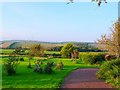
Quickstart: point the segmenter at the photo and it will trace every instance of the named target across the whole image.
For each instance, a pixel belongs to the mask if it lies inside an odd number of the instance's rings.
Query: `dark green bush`
[[[43,71],[43,70],[40,66],[36,64],[34,70],[34,72],[42,73]]]
[[[98,71],[96,75],[97,75],[98,78],[106,80],[106,82],[111,83],[113,85],[118,87],[119,85],[120,87],[120,82],[117,81],[120,79],[120,59],[116,59],[114,60],[113,60],[106,62],[102,65],[101,66],[100,70]]]
[[[9,56],[8,60],[4,62],[4,69],[8,76],[9,75],[14,75],[16,72],[17,67],[19,63],[18,61],[19,59],[20,58],[16,57]]]
[[[101,65],[102,62],[105,61],[104,56],[106,54],[102,53],[104,54],[100,53],[80,53],[79,55],[79,59],[83,61],[85,64],[89,64],[94,65],[92,64],[97,64]]]
[[[34,72],[42,73],[43,71],[42,67],[40,66],[42,63],[42,61],[40,60],[38,60],[33,63],[35,63]]]
[[[44,73],[49,74],[51,74],[53,72],[52,67],[54,66],[54,62],[48,62],[44,69]]]
[[[61,58],[61,54],[53,53],[54,54],[50,53],[46,54],[45,52],[44,57],[47,57],[51,56],[55,58]]]
[[[24,61],[24,58],[22,57],[21,56],[20,61]]]

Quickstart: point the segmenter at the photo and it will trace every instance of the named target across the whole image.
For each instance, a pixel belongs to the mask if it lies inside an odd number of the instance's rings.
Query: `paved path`
[[[97,73],[98,69],[78,69],[74,71],[70,74],[70,75],[66,77],[62,85],[61,84],[61,88],[112,88],[112,86],[108,84],[106,84],[103,80],[97,79],[96,75],[96,71]]]

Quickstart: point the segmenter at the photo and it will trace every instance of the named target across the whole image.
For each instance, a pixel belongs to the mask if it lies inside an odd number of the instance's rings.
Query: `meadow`
[[[78,57],[77,62],[72,60],[73,59],[69,59],[61,57],[61,55],[60,51],[44,51],[45,56],[43,57],[34,57],[30,60],[32,68],[28,68],[29,62],[29,55],[26,54],[27,53],[30,51],[26,49],[25,55],[17,55],[17,57],[23,57],[24,59],[23,61],[19,60],[19,63],[17,67],[16,72],[14,75],[7,75],[9,74],[5,71],[5,67],[4,62],[6,62],[6,60],[9,60],[9,55],[16,49],[1,49],[2,51],[0,54],[1,55],[0,60],[0,66],[2,66],[2,87],[3,89],[10,88],[60,88],[60,87],[63,82],[65,77],[66,77],[73,71],[79,68],[79,69],[86,68],[100,68],[100,71],[97,73],[96,74],[98,77],[98,79],[100,75],[101,76],[103,77],[100,79],[104,78],[103,73],[105,73],[109,72],[110,70],[110,68],[114,68],[112,65],[112,63],[115,63],[115,65],[119,65],[119,60],[117,61],[112,60],[110,63],[111,64],[105,64],[110,62],[106,62],[106,61],[104,58],[104,54],[105,56],[106,52],[79,52],[79,56]],[[42,61],[42,65],[41,63],[40,66],[42,69],[43,70],[42,73],[34,72],[35,65],[35,61],[36,61],[38,60]],[[49,74],[45,73],[45,71],[44,70],[48,62],[54,62],[54,66],[52,68],[52,73]],[[118,87],[120,85],[117,81],[116,78],[112,79],[106,79],[105,81],[110,83],[114,86]],[[115,71],[118,70],[118,67],[115,67],[116,70],[112,70],[110,73],[112,74],[112,77],[110,76],[106,76],[111,78],[115,77],[116,75],[116,73]],[[61,62],[63,63],[63,69],[61,70],[55,67]],[[108,65],[106,68],[103,64]],[[104,74],[106,75],[108,74]],[[105,71],[106,70],[108,71]],[[113,73],[114,72],[114,75]]]
[[[33,72],[33,69],[35,65],[34,62],[36,59],[37,58],[33,58],[31,61],[32,69],[31,69],[27,67],[28,65],[28,58],[26,57],[24,57],[24,61],[20,61],[20,64],[18,65],[16,75],[12,76],[7,76],[7,75],[4,69],[4,67],[2,64],[2,88],[59,88],[64,79],[69,73],[78,68],[99,68],[99,66],[95,65],[88,65],[84,64],[81,60],[78,60],[78,64],[73,63],[71,60],[72,59],[56,58],[52,58],[46,59],[42,61],[44,63],[40,66],[43,67],[45,66],[47,62],[54,62],[56,64],[60,62],[63,62],[64,66],[63,70],[59,70],[55,68],[57,67],[53,67],[53,72],[50,74],[39,73]],[[0,61],[2,61],[2,63],[5,63],[3,62],[9,58],[5,57],[4,58],[0,58]]]

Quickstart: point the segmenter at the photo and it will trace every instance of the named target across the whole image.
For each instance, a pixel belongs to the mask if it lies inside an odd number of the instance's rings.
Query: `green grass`
[[[0,55],[1,53],[8,54],[9,54],[13,52],[15,50],[13,49],[0,49]]]
[[[48,54],[60,54],[60,52],[58,51],[46,51],[43,53]]]
[[[2,87],[5,88],[59,88],[60,85],[66,76],[72,71],[78,68],[98,68],[98,66],[86,65],[80,61],[79,60],[79,64],[75,64],[69,59],[58,58],[54,58],[46,60],[43,61],[43,67],[49,60],[50,62],[54,61],[56,63],[60,62],[61,61],[62,61],[64,65],[64,69],[62,70],[56,70],[54,67],[54,72],[51,74],[41,74],[33,72],[33,69],[29,69],[27,68],[28,62],[28,60],[25,56],[25,61],[21,62],[20,63],[18,66],[17,70],[17,74],[13,76],[7,76],[4,70],[1,71],[3,71],[2,74],[2,79],[3,79],[2,83]],[[31,60],[32,62],[32,67],[34,67],[34,63],[35,59]],[[4,60],[3,61],[7,59],[8,58],[4,58],[0,59],[0,60]]]
[[[0,55],[2,53],[7,55],[8,54],[12,53],[15,49],[0,49]],[[60,54],[60,51],[44,51],[45,54],[55,54],[53,53],[57,54]],[[89,53],[93,54],[96,53],[94,54],[99,53],[105,53],[103,52],[79,52],[83,54],[85,53]],[[30,52],[28,51],[30,50],[26,50],[26,53]]]
[[[0,49],[0,54],[2,54],[2,53],[6,55],[8,55],[12,53],[15,49]],[[47,54],[55,54],[53,53],[57,54],[60,54],[60,52],[58,51],[44,51],[46,55]],[[30,52],[28,51],[30,50],[26,50],[26,53]]]

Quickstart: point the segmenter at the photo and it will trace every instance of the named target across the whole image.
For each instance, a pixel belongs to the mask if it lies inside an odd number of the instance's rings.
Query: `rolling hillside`
[[[33,45],[36,44],[40,44],[44,47],[47,48],[51,47],[62,46],[67,43],[70,43],[68,42],[48,42],[38,41],[24,40],[11,40],[7,41],[1,41],[0,44],[0,48],[8,49],[6,48],[13,49],[17,47],[28,48],[29,48]],[[89,46],[96,46],[97,44],[93,42],[70,42],[73,43],[76,45],[80,45],[80,44],[84,45],[87,44]]]
[[[7,48],[12,49],[17,48],[15,47],[29,48],[33,45],[36,44],[40,44],[44,47],[46,48],[47,47],[53,47],[58,46],[62,46],[65,44],[57,43],[47,42],[35,41],[31,41],[19,40],[21,41],[17,40],[12,40],[10,41],[1,41],[0,46],[0,48],[7,49]]]

